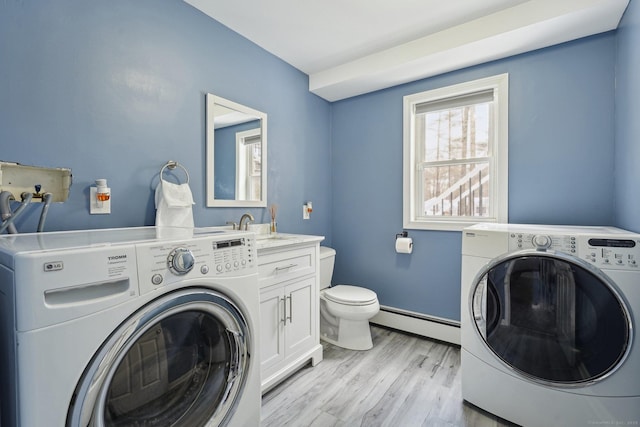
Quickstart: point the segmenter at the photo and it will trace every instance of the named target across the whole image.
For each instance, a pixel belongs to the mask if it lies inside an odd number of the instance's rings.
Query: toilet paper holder
[[[399,238],[404,238],[408,237],[408,232],[403,230],[401,233],[396,234],[396,241]]]
[[[411,254],[413,250],[413,241],[408,235],[407,231],[403,231],[400,233],[396,234],[395,249],[396,253],[401,254]]]

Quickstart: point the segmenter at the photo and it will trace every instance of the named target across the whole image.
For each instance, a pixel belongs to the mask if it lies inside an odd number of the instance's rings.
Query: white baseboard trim
[[[411,333],[457,345],[461,344],[460,333],[460,322],[445,319],[391,307],[381,306],[379,313],[369,321],[372,323],[392,328],[398,330]]]

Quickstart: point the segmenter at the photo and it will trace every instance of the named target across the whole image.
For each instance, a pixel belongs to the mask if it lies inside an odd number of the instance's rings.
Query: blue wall
[[[439,76],[334,103],[332,110],[333,228],[332,235],[337,254],[334,282],[359,284],[377,291],[381,304],[455,320],[459,320],[461,232],[408,231],[415,241],[413,255],[397,255],[394,250],[395,233],[402,231],[402,97],[409,94],[502,73],[510,74],[509,125],[509,221],[513,223],[586,224],[612,225],[614,220],[613,199],[613,173],[615,32],[601,35]]]
[[[0,3],[0,159],[32,165],[71,167],[75,178],[68,202],[52,206],[46,229],[54,230],[152,225],[154,221],[153,193],[161,166],[171,158],[187,166],[195,199],[194,214],[197,226],[218,225],[237,219],[248,209],[205,208],[205,93],[210,92],[269,114],[268,202],[280,205],[278,222],[280,231],[325,235],[338,252],[334,282],[361,284],[376,290],[383,305],[459,320],[460,232],[409,231],[416,244],[412,256],[394,254],[395,234],[402,230],[402,96],[412,93],[506,72],[510,74],[509,218],[511,222],[574,224],[614,224],[640,231],[640,202],[633,184],[640,181],[640,123],[635,116],[640,109],[638,4],[632,0],[618,32],[604,34],[330,104],[309,92],[307,76],[179,0],[115,0],[107,2],[25,0]],[[88,188],[96,178],[107,178],[113,194],[112,215],[88,214]],[[39,211],[34,205],[18,227],[23,231],[35,231]],[[301,204],[308,199],[315,203],[311,220],[301,220]],[[267,209],[249,209],[259,222],[268,222]]]
[[[281,231],[326,235],[330,230],[330,104],[309,92],[307,76],[183,2],[176,0],[117,0],[98,2],[66,0],[46,1],[0,1],[0,159],[30,165],[72,168],[73,183],[68,201],[51,207],[45,230],[57,230],[152,225],[155,220],[153,193],[161,166],[172,158],[188,168],[195,200],[194,217],[196,226],[220,225],[239,218],[247,209],[205,208],[205,93],[210,92],[269,114],[268,203],[279,204],[278,224]],[[88,188],[96,178],[107,178],[113,195],[111,215],[88,215]],[[28,216],[17,224],[20,231],[35,231],[40,209],[31,205]],[[302,221],[302,203],[312,199],[315,208],[311,220]],[[269,221],[268,209],[249,209],[260,223]]]
[[[618,44],[616,95],[616,115],[615,190],[616,225],[640,233],[640,87],[640,3],[636,0],[631,0],[617,32]]]

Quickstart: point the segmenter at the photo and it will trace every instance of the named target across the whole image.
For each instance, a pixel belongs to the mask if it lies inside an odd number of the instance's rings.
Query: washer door
[[[629,312],[612,281],[604,273],[582,260],[562,253],[538,251],[523,251],[507,255],[491,262],[476,276],[471,296],[470,309],[477,330],[490,350],[509,367],[527,377],[541,383],[568,386],[582,386],[602,379],[611,374],[625,359],[631,347],[631,324]]]
[[[248,324],[237,306],[222,294],[206,289],[186,289],[160,297],[134,314],[113,333],[91,362],[78,385],[67,418],[67,426],[197,426],[226,424],[243,390],[251,354]]]

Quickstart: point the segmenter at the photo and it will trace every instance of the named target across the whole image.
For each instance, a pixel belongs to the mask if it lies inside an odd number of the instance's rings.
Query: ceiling
[[[630,0],[291,0],[183,0],[308,75],[310,91],[329,101],[335,101],[458,69],[616,29]]]

